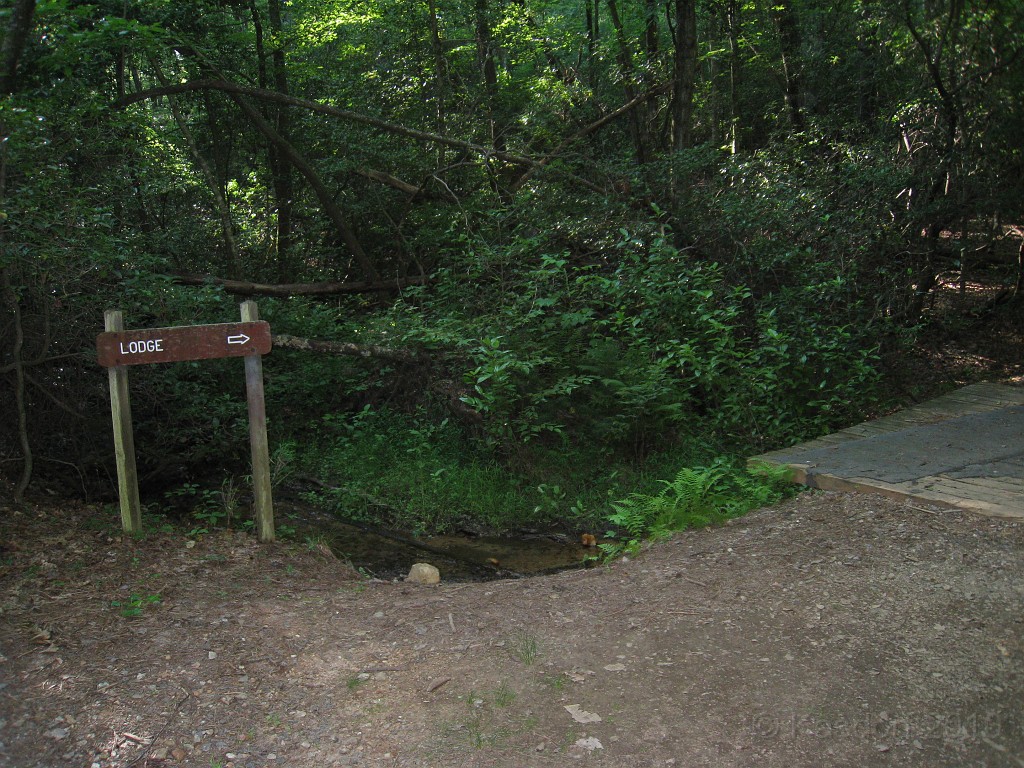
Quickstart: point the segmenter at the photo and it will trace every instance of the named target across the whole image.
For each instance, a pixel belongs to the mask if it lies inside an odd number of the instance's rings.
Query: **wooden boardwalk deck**
[[[750,459],[793,468],[795,481],[819,489],[878,493],[895,498],[914,499],[996,516],[1024,518],[1024,387],[988,383],[972,385],[920,405],[789,448],[775,451]]]

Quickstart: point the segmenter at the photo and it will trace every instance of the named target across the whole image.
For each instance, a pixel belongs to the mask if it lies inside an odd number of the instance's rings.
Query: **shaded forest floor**
[[[247,535],[222,531],[191,542],[178,532],[123,540],[111,526],[108,509],[72,501],[50,501],[19,509],[0,503],[0,766],[348,766],[559,766],[564,764],[658,766],[972,765],[1024,767],[1024,556],[1024,525],[874,497],[811,492],[717,528],[681,534],[625,562],[530,579],[423,586],[366,579],[327,553],[291,544],[258,545]],[[892,394],[912,401],[943,388],[984,379],[1020,382],[1024,371],[1024,315],[1020,307],[923,332],[917,355],[901,361]],[[939,300],[968,299],[946,291]]]
[[[1024,525],[866,496],[807,493],[724,526],[680,535],[625,562],[530,579],[426,586],[363,580],[345,564],[323,554],[281,544],[263,547],[241,533],[207,535],[193,545],[171,533],[127,541],[91,526],[100,510],[79,504],[4,511],[7,544],[0,576],[0,766],[364,766],[755,765],[763,766],[1024,765],[1024,714],[1019,705],[1024,682]]]

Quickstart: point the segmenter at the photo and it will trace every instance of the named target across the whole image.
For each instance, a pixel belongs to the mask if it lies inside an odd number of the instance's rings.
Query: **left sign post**
[[[121,310],[107,310],[105,314],[105,332],[97,337],[97,361],[108,369],[122,524],[124,532],[133,533],[141,530],[141,513],[126,365],[132,365],[233,357],[245,357],[257,361],[273,347],[269,324],[259,320],[255,302],[247,301],[240,306],[243,322],[148,329],[125,330]],[[261,366],[246,365],[246,377],[255,478],[269,478]],[[257,531],[261,541],[272,541],[275,535],[269,485],[267,481],[257,484],[256,503]]]

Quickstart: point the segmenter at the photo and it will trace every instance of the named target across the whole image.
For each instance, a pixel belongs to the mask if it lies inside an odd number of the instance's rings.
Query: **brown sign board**
[[[97,338],[98,363],[105,367],[198,360],[269,353],[272,345],[269,323],[263,321],[245,322],[133,330],[101,333]]]

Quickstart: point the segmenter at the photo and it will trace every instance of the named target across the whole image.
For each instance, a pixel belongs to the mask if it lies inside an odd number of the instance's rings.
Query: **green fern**
[[[682,468],[672,481],[662,481],[663,487],[657,495],[634,494],[611,504],[613,511],[608,520],[617,530],[606,533],[607,541],[599,545],[606,559],[636,552],[645,540],[660,540],[678,531],[709,526],[779,500],[783,495],[782,489],[789,480],[788,470],[763,465],[743,471],[734,467],[725,459],[718,459],[710,467]]]

